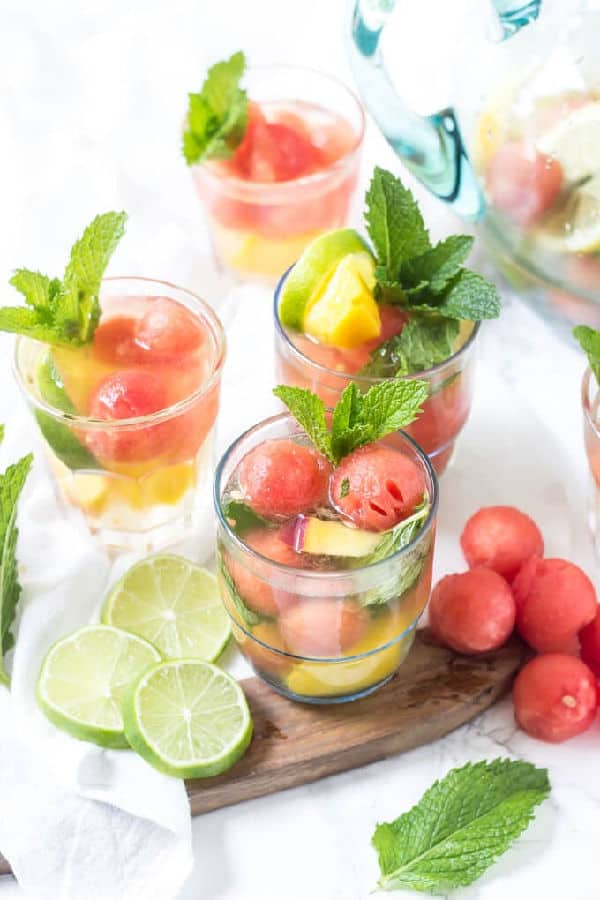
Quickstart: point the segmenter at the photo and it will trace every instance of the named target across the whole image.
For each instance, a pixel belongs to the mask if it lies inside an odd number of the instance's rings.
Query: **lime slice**
[[[302,330],[304,310],[311,297],[319,293],[342,258],[350,254],[371,252],[359,233],[352,229],[343,229],[326,233],[318,237],[308,245],[284,281],[279,298],[279,314],[282,324],[286,327]]]
[[[575,110],[543,135],[538,141],[537,148],[558,160],[562,167],[566,184],[573,186],[565,200],[556,211],[546,218],[541,227],[540,236],[544,242],[552,244],[555,250],[570,252],[593,252],[600,249],[600,178],[598,174],[600,154],[600,103],[590,103]]]
[[[144,673],[125,701],[123,711],[126,735],[131,747],[159,771],[176,777],[195,778],[217,775],[229,769],[243,754],[250,742],[252,734],[252,720],[243,691],[235,680],[212,664],[190,660],[177,660],[157,665]]]
[[[75,436],[69,427],[47,414],[37,409],[35,415],[42,434],[50,447],[59,460],[71,470],[90,469],[97,469],[101,468],[96,459]],[[54,362],[51,351],[49,349],[41,360],[37,370],[37,385],[41,398],[50,406],[65,413],[76,414],[76,410],[66,392],[59,372]]]
[[[124,748],[129,746],[124,733],[121,706],[124,696],[145,670],[160,661],[160,655],[156,649],[145,641],[118,629],[99,625],[82,627],[56,643],[51,647],[42,664],[37,687],[37,698],[42,711],[56,726],[77,738],[107,747]]]
[[[149,557],[133,566],[112,589],[102,613],[102,621],[131,632],[151,642],[166,659],[189,658],[213,661],[219,656],[229,639],[231,630],[229,617],[222,604],[215,575],[181,557],[165,553]]]

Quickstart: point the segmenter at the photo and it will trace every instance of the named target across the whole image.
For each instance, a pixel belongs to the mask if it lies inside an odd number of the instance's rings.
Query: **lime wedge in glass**
[[[124,696],[142,673],[161,660],[159,652],[147,642],[118,629],[98,624],[81,628],[55,643],[50,649],[42,665],[37,686],[38,703],[48,719],[58,727],[79,739],[89,741],[105,747],[124,748],[129,746],[124,733],[121,707]]]
[[[222,604],[215,575],[181,557],[168,554],[160,554],[149,557],[133,566],[112,589],[102,613],[103,622],[129,631],[147,640],[157,647],[165,659],[194,658],[212,662],[219,656],[227,643],[231,634],[230,619]]]
[[[78,439],[68,426],[40,410],[36,410],[35,415],[42,434],[57,458],[71,470],[90,469],[102,468],[95,458]],[[51,407],[65,413],[76,414],[76,410],[67,394],[59,372],[55,365],[51,351],[47,350],[38,366],[36,376],[40,397]]]
[[[144,673],[125,701],[123,709],[126,735],[131,747],[159,771],[176,777],[197,778],[217,775],[229,769],[244,753],[252,737],[252,720],[243,691],[234,679],[213,664],[192,660],[177,660],[157,665]]]
[[[323,234],[310,243],[287,276],[283,284],[279,299],[279,315],[282,324],[286,327],[302,330],[305,309],[310,300],[319,293],[340,261],[348,255],[370,253],[368,246],[358,233],[352,229],[342,229]]]

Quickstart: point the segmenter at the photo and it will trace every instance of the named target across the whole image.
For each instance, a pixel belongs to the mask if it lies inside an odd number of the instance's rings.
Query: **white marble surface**
[[[27,264],[58,273],[72,238],[92,215],[103,209],[125,207],[132,218],[111,271],[173,278],[218,302],[229,328],[230,354],[225,379],[220,436],[222,446],[272,407],[268,392],[272,382],[270,298],[258,290],[241,291],[235,303],[222,301],[224,287],[211,269],[199,210],[176,145],[187,90],[196,88],[204,63],[243,46],[255,60],[305,62],[348,77],[342,40],[344,4],[341,0],[290,2],[235,0],[220,5],[203,0],[87,0],[83,5],[65,0],[0,0],[0,198],[0,298],[8,300],[7,280],[14,266]],[[549,768],[553,795],[519,844],[476,885],[455,895],[460,900],[522,898],[593,900],[598,896],[596,851],[600,804],[597,776],[599,726],[566,745],[555,747],[532,741],[515,728],[508,700],[443,740],[400,757],[312,785],[200,817],[193,824],[196,869],[178,900],[366,900],[376,881],[376,859],[369,842],[376,821],[393,818],[413,803],[434,779],[461,762],[510,753]],[[509,301],[502,320],[487,327],[481,342],[475,405],[455,463],[444,478],[436,563],[437,575],[463,567],[456,540],[467,514],[488,502],[513,502],[534,515],[543,527],[549,554],[570,556],[597,579],[585,526],[586,468],[580,433],[579,384],[583,361],[517,303]],[[18,399],[7,378],[8,342],[2,341],[0,416],[9,422]],[[376,162],[395,167],[391,153],[372,128],[367,139],[365,172]],[[436,235],[445,232],[449,220],[431,200],[424,199]],[[12,881],[0,882],[0,900],[14,900],[22,894]],[[230,652],[232,670],[242,674],[245,666]]]

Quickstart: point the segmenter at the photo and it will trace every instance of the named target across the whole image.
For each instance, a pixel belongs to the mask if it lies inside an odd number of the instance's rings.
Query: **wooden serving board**
[[[254,718],[254,736],[246,756],[223,776],[186,782],[192,816],[320,779],[395,755],[438,739],[471,719],[494,703],[508,688],[527,655],[525,647],[515,638],[498,651],[476,657],[461,657],[442,647],[425,630],[418,632],[411,653],[394,678],[372,696],[348,704],[317,706],[294,703],[277,694],[258,678],[249,678],[242,682]],[[9,874],[9,864],[0,856],[0,874]]]

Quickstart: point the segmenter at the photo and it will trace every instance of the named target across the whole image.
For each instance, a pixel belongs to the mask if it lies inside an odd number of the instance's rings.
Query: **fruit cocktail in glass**
[[[581,388],[581,395],[583,418],[583,434],[590,475],[589,522],[597,555],[600,559],[600,537],[599,533],[600,511],[600,344],[600,332],[587,325],[575,326],[574,334],[587,356],[589,364],[584,373]]]
[[[207,223],[218,263],[236,277],[273,283],[318,233],[347,223],[357,180],[365,118],[359,102],[347,88],[332,78],[311,70],[282,65],[250,68],[246,73],[244,55],[238,52],[230,60],[213,65],[199,94],[191,94],[184,139],[184,153],[207,218]],[[238,87],[242,80],[247,92]]]
[[[195,295],[172,285],[143,278],[103,278],[104,267],[123,230],[124,215],[109,213],[94,220],[74,247],[62,282],[20,269],[12,280],[30,304],[26,319],[14,322],[15,309],[0,309],[0,327],[21,332],[16,345],[16,375],[44,439],[47,455],[62,501],[83,511],[89,527],[109,547],[151,551],[182,539],[203,515],[211,519],[210,493],[213,467],[213,438],[225,350],[223,329],[215,313]]]
[[[430,594],[437,502],[437,481],[429,460],[411,438],[401,432],[390,446],[387,435],[413,418],[426,394],[426,384],[416,382],[378,385],[362,398],[352,384],[329,419],[319,398],[304,390],[281,386],[275,391],[295,415],[281,414],[259,423],[233,443],[216,469],[215,500],[218,518],[217,571],[224,604],[232,619],[234,635],[241,650],[259,676],[279,692],[292,699],[312,703],[339,703],[367,695],[389,680],[409,653],[417,623]]]
[[[470,412],[474,372],[474,346],[481,320],[499,315],[500,303],[495,287],[478,274],[462,267],[474,240],[468,235],[453,235],[433,247],[413,197],[392,174],[376,168],[366,199],[365,223],[374,248],[353,228],[329,232],[315,239],[282,278],[275,292],[276,380],[316,392],[328,408],[335,405],[347,384],[354,383],[361,392],[390,379],[419,379],[427,382],[429,393],[421,414],[406,430],[428,454],[438,475],[444,472]]]

